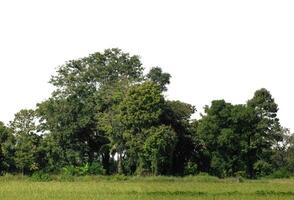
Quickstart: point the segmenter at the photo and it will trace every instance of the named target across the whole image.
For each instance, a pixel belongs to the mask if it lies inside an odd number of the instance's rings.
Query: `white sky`
[[[48,82],[56,67],[68,60],[86,56],[97,51],[102,51],[106,48],[118,47],[127,52],[140,55],[145,67],[159,66],[174,76],[167,95],[169,99],[178,99],[195,105],[201,112],[203,106],[210,103],[212,99],[224,99],[235,104],[244,103],[253,96],[254,91],[262,87],[269,89],[279,105],[279,116],[283,125],[294,130],[293,116],[294,110],[294,95],[293,91],[294,81],[292,70],[294,66],[294,0],[242,0],[204,0],[200,1],[190,0],[166,1],[162,0],[112,0],[98,1],[82,0],[78,1],[72,0],[0,0],[0,89],[1,93],[0,112],[0,120],[7,122],[13,118],[14,113],[23,108],[34,108],[35,104],[50,96],[52,89]]]

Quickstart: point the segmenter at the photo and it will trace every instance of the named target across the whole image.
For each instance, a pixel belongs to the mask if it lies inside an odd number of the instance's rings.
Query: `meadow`
[[[92,200],[105,200],[120,199],[133,200],[138,199],[143,200],[147,199],[174,200],[197,199],[202,200],[251,200],[255,199],[282,200],[294,199],[294,179],[278,179],[272,180],[268,179],[258,180],[253,180],[225,179],[219,179],[207,176],[198,176],[194,177],[175,178],[173,177],[147,177],[143,178],[137,177],[124,178],[92,177],[86,177],[76,178],[69,180],[54,180],[47,182],[42,182],[34,181],[29,178],[23,177],[4,177],[0,178],[0,200],[34,200],[32,199],[44,200],[52,199],[57,200],[79,200],[83,199]]]

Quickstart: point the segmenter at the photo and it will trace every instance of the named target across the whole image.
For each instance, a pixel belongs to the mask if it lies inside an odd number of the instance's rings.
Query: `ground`
[[[294,199],[294,179],[285,179],[267,180],[269,179],[250,181],[246,180],[241,182],[239,179],[218,179],[210,177],[197,177],[175,178],[164,177],[148,178],[129,178],[125,180],[113,178],[97,177],[84,177],[84,178],[72,180],[58,180],[47,182],[39,182],[33,181],[27,178],[23,179],[8,178],[0,178],[0,200],[46,200],[50,199],[59,200],[80,200],[84,199],[91,200],[109,200],[120,199],[133,200],[138,199],[143,200],[147,199],[170,200],[188,200],[192,199],[207,200],[251,200],[255,199],[282,200],[286,200]]]

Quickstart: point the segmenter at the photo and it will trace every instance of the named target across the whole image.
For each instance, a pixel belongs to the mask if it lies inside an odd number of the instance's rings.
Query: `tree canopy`
[[[51,77],[50,82],[55,88],[51,96],[43,102],[38,103],[35,110],[24,109],[19,111],[8,126],[0,122],[0,174],[9,173],[17,173],[30,174],[40,171],[56,173],[66,169],[72,174],[101,174],[152,175],[185,175],[205,172],[219,177],[236,176],[242,175],[251,178],[267,175],[282,168],[294,173],[293,148],[293,135],[280,125],[277,113],[278,106],[270,92],[263,88],[256,91],[253,97],[243,104],[235,105],[223,100],[213,100],[210,105],[205,106],[204,112],[199,120],[192,117],[196,110],[194,105],[176,100],[168,100],[165,95],[171,78],[170,74],[165,72],[159,67],[153,67],[145,74],[139,56],[128,54],[119,49],[108,49],[103,52],[98,52],[83,58],[69,61],[58,67],[56,73]]]

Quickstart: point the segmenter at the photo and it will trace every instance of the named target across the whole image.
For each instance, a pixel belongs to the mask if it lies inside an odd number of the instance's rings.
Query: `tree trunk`
[[[255,178],[254,168],[254,164],[256,155],[255,156],[256,152],[254,150],[250,148],[251,144],[251,137],[249,136],[247,143],[248,147],[247,158],[247,174],[251,180],[252,179]]]
[[[102,163],[103,167],[105,170],[107,175],[111,174],[110,173],[110,165],[109,161],[110,157],[108,149],[104,154],[103,152],[102,159]]]
[[[122,153],[118,153],[118,164],[117,168],[118,174],[123,174],[122,163]]]

